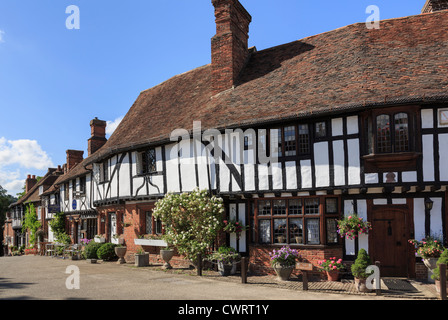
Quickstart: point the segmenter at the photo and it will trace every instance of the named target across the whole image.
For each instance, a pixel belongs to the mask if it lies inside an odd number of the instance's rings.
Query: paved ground
[[[19,257],[0,257],[0,300],[7,300],[158,300],[190,301],[195,300],[256,300],[265,302],[271,300],[369,300],[438,299],[432,285],[411,282],[416,289],[412,292],[401,292],[388,290],[385,286],[381,296],[377,296],[373,293],[361,295],[356,293],[350,281],[334,282],[321,281],[317,282],[310,282],[310,291],[302,291],[302,283],[296,279],[286,282],[279,282],[272,276],[261,277],[257,276],[248,276],[248,284],[242,284],[240,276],[222,277],[215,272],[204,272],[202,277],[197,276],[195,271],[175,269],[168,272],[157,266],[137,268],[131,264],[119,265],[114,262],[101,262],[97,264],[91,264],[84,260],[76,261],[37,256],[23,256]],[[78,284],[73,279],[76,274],[71,271],[70,266],[75,266],[74,270],[79,270],[79,289],[67,289]]]

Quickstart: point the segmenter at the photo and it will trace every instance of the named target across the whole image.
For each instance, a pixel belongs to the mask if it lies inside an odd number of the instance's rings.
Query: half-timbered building
[[[116,234],[125,239],[129,259],[140,246],[136,240],[144,234],[162,234],[162,225],[151,216],[155,202],[169,192],[181,193],[200,188],[225,198],[226,216],[240,220],[251,228],[238,239],[233,235],[227,237],[227,243],[250,257],[253,266],[261,272],[269,272],[268,251],[286,245],[299,249],[302,257],[312,263],[332,255],[352,261],[360,248],[365,248],[374,260],[381,262],[381,275],[418,277],[422,269],[407,239],[421,239],[430,234],[446,237],[448,217],[447,213],[448,153],[448,9],[447,1],[427,0],[421,14],[381,21],[379,29],[370,28],[362,22],[261,51],[248,47],[249,28],[252,18],[238,0],[212,0],[216,19],[216,34],[211,41],[211,63],[174,77],[141,93],[109,140],[98,139],[98,148],[59,181],[61,209],[76,221],[85,217],[97,222],[95,233],[104,234],[110,242]],[[337,233],[337,219],[354,212],[372,223],[373,231],[354,240],[341,239]],[[156,248],[144,247],[146,251],[157,253]]]
[[[115,230],[123,235],[131,252],[135,250],[132,240],[143,234],[161,232],[160,223],[152,218],[151,213],[155,201],[169,192],[188,192],[196,188],[205,189],[224,198],[228,216],[251,226],[239,240],[232,236],[228,240],[229,244],[250,256],[255,265],[268,265],[268,250],[286,244],[299,248],[303,257],[314,263],[320,259],[335,255],[351,260],[360,248],[365,248],[375,260],[381,261],[383,275],[415,277],[420,270],[408,238],[424,238],[428,233],[446,236],[447,215],[446,210],[448,171],[444,165],[448,156],[448,40],[446,7],[437,7],[434,1],[427,1],[422,14],[381,21],[379,30],[368,28],[365,23],[359,23],[261,51],[248,47],[250,15],[237,0],[213,0],[216,18],[216,34],[212,39],[212,63],[174,77],[157,86],[142,92],[108,142],[85,163],[92,166],[92,202],[105,221],[132,222],[134,227]],[[372,223],[373,231],[354,240],[341,239],[337,233],[337,219],[354,211]]]

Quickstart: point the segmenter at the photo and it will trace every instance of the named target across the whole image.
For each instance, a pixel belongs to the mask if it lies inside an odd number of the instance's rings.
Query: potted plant
[[[285,246],[278,250],[274,250],[270,252],[271,264],[277,274],[278,280],[285,281],[289,279],[291,274],[295,267],[296,261],[300,258],[298,251],[287,246]]]
[[[231,274],[236,274],[236,264],[239,259],[240,261],[240,256],[234,248],[226,246],[219,247],[217,252],[215,252],[210,256],[210,260],[217,260],[218,270],[222,276],[227,276]]]
[[[331,257],[330,259],[326,259],[318,261],[318,263],[320,266],[322,270],[326,272],[327,278],[330,281],[337,281],[339,280],[339,276],[340,270],[344,269],[345,267],[342,263],[342,259],[340,259],[336,260],[336,257]]]
[[[122,236],[123,235],[114,234],[113,237],[113,241],[111,241],[115,244],[122,245],[124,244],[124,240]]]
[[[431,237],[424,238],[420,241],[414,240],[409,240],[409,243],[413,244],[416,250],[416,254],[422,258],[425,265],[431,272],[437,267],[437,261],[440,256],[444,250],[444,248],[441,241],[435,238]]]
[[[134,256],[135,258],[135,266],[138,267],[144,267],[149,265],[149,253],[147,253],[141,248],[139,249],[138,249]]]
[[[351,267],[351,271],[355,279],[355,286],[358,292],[370,292],[366,285],[366,280],[371,274],[366,273],[366,268],[371,264],[371,260],[365,249],[360,249],[358,253],[357,257],[354,263]]]
[[[440,256],[437,262],[437,266],[433,271],[431,278],[436,281],[435,282],[436,291],[439,293],[440,293],[440,275],[439,264],[447,264],[448,266],[448,249],[445,249],[441,255]],[[447,281],[447,294],[448,292],[448,279]],[[448,278],[448,269],[447,271],[447,280]]]
[[[97,243],[105,243],[105,239],[106,240],[104,236],[101,234],[97,234],[99,235],[95,235],[94,240]]]
[[[338,220],[338,232],[341,237],[352,240],[360,234],[368,234],[369,230],[372,230],[370,222],[365,221],[355,213],[352,214],[342,219],[343,220]]]

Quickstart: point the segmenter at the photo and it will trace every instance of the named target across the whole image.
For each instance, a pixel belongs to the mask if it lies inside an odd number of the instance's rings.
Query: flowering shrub
[[[222,229],[226,232],[231,233],[236,233],[237,240],[238,239],[239,239],[242,232],[246,230],[248,226],[244,226],[241,222],[242,221],[230,220],[232,221],[224,220],[223,222],[224,224],[224,228]]]
[[[344,269],[345,267],[342,263],[342,259],[340,259],[336,260],[336,257],[332,257],[328,260],[326,260],[326,259],[318,261],[318,263],[322,269],[322,270],[327,271],[338,271]]]
[[[355,238],[360,234],[368,234],[369,230],[372,230],[370,222],[364,221],[362,218],[355,214],[351,215],[343,219],[338,221],[338,232],[341,237],[345,237],[351,240]]]
[[[420,256],[424,259],[432,258],[436,258],[440,257],[440,256],[444,250],[444,248],[442,244],[442,241],[430,237],[426,238],[419,241],[413,239],[408,241],[415,246],[416,251],[416,255]]]
[[[171,193],[166,194],[164,198],[156,202],[152,215],[156,218],[160,218],[165,229],[165,234],[164,239],[170,244],[176,247],[179,253],[186,256],[190,260],[195,261],[198,254],[206,254],[209,250],[219,231],[222,230],[222,220],[224,212],[223,199],[213,196],[209,196],[208,191],[197,189],[190,193],[175,194]]]
[[[84,239],[80,239],[80,242],[82,245],[86,245],[90,243],[91,241],[91,239],[82,238]]]
[[[273,251],[269,253],[271,259],[271,263],[272,265],[279,264],[286,267],[290,266],[294,266],[296,262],[296,260],[300,258],[298,251],[289,247],[285,246],[278,250],[273,249]]]

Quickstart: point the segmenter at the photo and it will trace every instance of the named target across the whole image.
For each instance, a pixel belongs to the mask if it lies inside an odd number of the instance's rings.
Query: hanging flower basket
[[[244,226],[241,221],[231,220],[232,221],[224,220],[224,226],[223,230],[226,232],[231,233],[235,233],[237,238],[237,240],[239,240],[242,232],[246,231],[247,227],[248,226]]]
[[[338,232],[341,237],[352,240],[361,234],[367,234],[372,228],[370,222],[365,221],[360,217],[356,214],[351,215],[343,219],[338,221]]]

